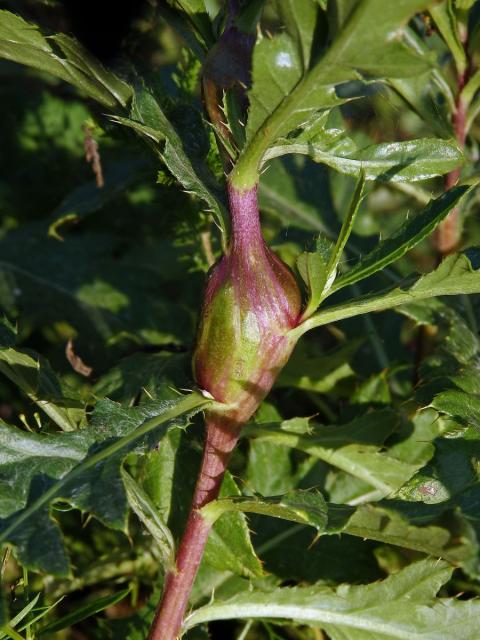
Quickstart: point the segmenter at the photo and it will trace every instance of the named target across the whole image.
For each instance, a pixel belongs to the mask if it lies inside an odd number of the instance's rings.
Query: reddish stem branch
[[[148,640],[175,640],[179,637],[190,594],[210,531],[211,525],[204,519],[199,511],[204,505],[217,498],[230,455],[238,440],[240,428],[229,420],[220,418],[216,415],[207,415],[207,429],[202,463],[185,531],[178,550],[175,568],[167,573],[163,596],[156,613],[150,632]]]
[[[438,227],[435,237],[435,246],[442,255],[447,255],[456,250],[460,237],[459,210],[457,206]],[[467,112],[466,107],[459,94],[456,103],[456,109],[453,118],[453,125],[456,138],[460,147],[463,148],[465,144],[466,134],[466,122]],[[447,174],[444,181],[445,189],[449,189],[457,183],[460,177],[461,172],[461,168],[457,168]]]

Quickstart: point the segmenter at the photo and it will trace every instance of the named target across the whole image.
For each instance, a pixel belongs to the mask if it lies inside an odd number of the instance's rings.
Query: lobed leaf
[[[186,426],[190,416],[208,403],[201,395],[191,394],[177,400],[124,409],[116,403],[106,400],[97,403],[89,428],[72,433],[56,435],[41,435],[23,432],[0,422],[0,437],[2,441],[2,456],[0,462],[0,543],[10,543],[15,547],[18,558],[25,567],[64,576],[69,574],[69,565],[58,525],[50,518],[49,506],[56,501],[64,500],[76,508],[89,512],[112,528],[126,531],[127,500],[120,473],[123,458],[131,451],[140,452],[156,443],[171,425]]]
[[[130,118],[112,116],[112,120],[124,126],[131,128],[148,140],[158,143],[162,143],[161,157],[170,171],[175,176],[186,192],[193,194],[205,202],[208,208],[215,216],[218,224],[225,232],[226,226],[226,212],[224,200],[219,188],[205,165],[205,158],[196,157],[194,153],[187,152],[183,139],[168,119],[152,94],[146,90],[142,90],[135,93]]]
[[[184,628],[188,629],[205,622],[237,618],[255,619],[262,618],[289,620],[321,628],[335,638],[345,637],[366,638],[395,638],[401,640],[442,640],[447,633],[461,640],[473,640],[477,630],[476,619],[480,612],[480,602],[476,600],[466,601],[436,597],[438,590],[451,577],[452,569],[447,563],[435,560],[425,560],[415,563],[379,582],[360,586],[344,585],[334,588],[321,585],[306,587],[279,588],[264,592],[252,591],[241,593],[225,601],[215,601],[191,613],[185,620]],[[353,636],[337,635],[350,633],[357,634]]]
[[[415,516],[395,500],[384,500],[375,504],[367,504],[356,507],[342,504],[327,503],[320,492],[313,490],[292,490],[281,496],[264,497],[259,495],[251,497],[232,497],[219,499],[205,506],[202,510],[203,516],[214,523],[225,514],[237,511],[262,515],[289,521],[315,528],[319,535],[331,535],[343,533],[400,547],[448,559],[454,562],[471,557],[471,547],[467,544],[458,544],[453,534],[438,524],[419,526],[410,522],[409,514],[413,521]]]

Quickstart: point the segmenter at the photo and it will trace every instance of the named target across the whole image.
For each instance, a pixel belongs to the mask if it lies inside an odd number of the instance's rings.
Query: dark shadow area
[[[134,2],[117,2],[113,0],[105,0],[99,2],[95,0],[64,0],[62,3],[71,31],[91,52],[103,62],[109,64],[120,52],[122,47],[132,28],[134,21],[141,17],[148,5],[144,0],[138,0]]]

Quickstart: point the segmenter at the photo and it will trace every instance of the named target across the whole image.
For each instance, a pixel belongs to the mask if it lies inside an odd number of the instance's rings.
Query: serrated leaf
[[[382,241],[373,251],[363,258],[346,273],[338,278],[331,288],[331,292],[335,291],[366,278],[397,260],[431,233],[436,227],[458,203],[469,190],[468,186],[458,186],[442,194],[439,198],[432,200],[424,210],[415,216],[406,220],[400,229],[390,237]]]
[[[449,530],[438,525],[418,526],[409,522],[408,515],[395,508],[397,504],[393,501],[386,500],[376,504],[361,505],[357,508],[344,527],[344,532],[361,538],[373,540],[447,559],[453,562],[458,561],[460,555],[467,557],[470,552],[467,544],[460,550],[454,535],[451,534]]]
[[[202,513],[207,520],[214,522],[224,514],[237,511],[241,512],[254,513],[283,519],[315,527],[319,532],[323,533],[327,530],[328,518],[328,512],[327,505],[321,493],[309,491],[292,491],[281,496],[268,498],[255,496],[251,498],[241,496],[219,499],[208,504],[202,509]],[[350,515],[348,508],[345,508],[346,514]]]
[[[300,335],[315,327],[366,313],[390,309],[419,300],[434,298],[440,296],[480,293],[480,274],[478,270],[474,270],[468,257],[463,254],[455,254],[448,257],[433,271],[417,279],[412,286],[405,285],[381,294],[368,295],[345,304],[332,307],[314,315],[291,332],[294,335]]]
[[[309,295],[308,300],[307,309],[304,314],[305,318],[312,314],[307,311],[314,312],[319,305],[326,285],[328,273],[327,270],[327,264],[321,254],[310,252],[305,252],[299,255],[296,262],[297,268],[303,280],[307,286]]]
[[[87,49],[80,45],[78,41],[64,34],[59,34],[51,37],[51,38],[60,48],[66,57],[71,68],[72,75],[76,78],[76,74],[74,75],[74,69],[78,69],[96,84],[96,88],[100,87],[105,90],[124,108],[132,97],[133,91],[130,86],[105,69],[99,62]],[[111,106],[117,106],[110,97]]]
[[[64,576],[68,574],[68,561],[58,526],[49,516],[49,507],[55,500],[65,500],[75,507],[87,511],[112,528],[125,530],[127,507],[127,501],[120,474],[122,459],[131,451],[141,452],[159,440],[169,426],[176,423],[182,426],[188,423],[189,416],[209,403],[202,396],[192,394],[174,401],[150,404],[128,409],[107,400],[97,403],[89,428],[77,432],[58,435],[40,435],[23,432],[0,422],[0,436],[3,442],[2,449],[0,495],[0,543],[8,542],[13,545],[22,564],[30,568]]]
[[[305,272],[302,276],[308,285],[310,294],[308,303],[302,316],[303,319],[308,318],[319,306],[324,298],[328,295],[336,276],[339,263],[343,254],[344,249],[352,230],[361,203],[365,182],[365,174],[362,170],[339,234],[336,243],[328,252],[327,258],[325,243],[320,246],[317,254],[305,253],[300,256],[299,261],[303,256],[303,261],[300,268],[302,274],[301,266]]]
[[[381,0],[358,0],[353,3],[345,23],[324,55],[303,77],[297,51],[288,35],[283,34],[259,41],[254,51],[252,87],[249,93],[250,107],[247,129],[247,144],[233,172],[232,179],[239,186],[247,186],[256,181],[257,174],[263,157],[268,148],[278,140],[308,121],[321,109],[334,106],[337,99],[334,85],[356,78],[361,74],[376,77],[402,77],[406,75],[415,75],[426,69],[424,60],[401,42],[401,29],[411,16],[428,5],[427,0],[401,0],[387,5]],[[379,18],[372,22],[371,15],[375,15]]]
[[[264,161],[276,157],[291,153],[309,155],[315,162],[323,163],[341,173],[359,178],[363,170],[367,180],[377,180],[387,182],[406,182],[426,180],[447,173],[460,165],[463,160],[462,152],[456,143],[438,139],[424,139],[377,144],[354,151],[350,150],[334,152],[326,151],[314,141],[297,140],[293,138],[272,147],[264,154]]]
[[[245,435],[252,435],[258,438],[298,449],[354,476],[361,479],[387,496],[399,489],[433,454],[433,449],[418,460],[408,462],[382,451],[384,441],[399,427],[399,418],[392,411],[384,411],[372,412],[346,425],[317,426],[311,435],[300,435],[295,432],[289,432],[288,428],[279,430],[277,424],[270,425],[262,424],[249,426],[245,431]]]
[[[441,640],[447,633],[459,640],[473,640],[477,630],[476,619],[480,612],[480,602],[435,597],[438,590],[450,578],[452,570],[446,562],[432,560],[425,560],[413,564],[380,582],[360,586],[342,585],[335,589],[321,585],[310,587],[281,588],[265,592],[255,591],[243,593],[223,602],[215,601],[191,613],[185,620],[185,630],[198,624],[215,620],[244,618],[251,619],[287,619],[323,628],[331,636],[337,629],[368,633],[371,638],[395,638],[402,640]]]
[[[205,202],[209,210],[215,215],[217,222],[223,230],[225,230],[226,209],[219,188],[215,183],[205,164],[205,158],[196,158],[194,153],[187,153],[182,138],[164,113],[152,94],[146,90],[140,90],[135,94],[130,118],[113,116],[112,120],[120,124],[131,128],[147,139],[164,145],[160,152],[163,160],[170,171],[175,176],[186,192],[192,193]]]
[[[48,38],[43,36],[36,25],[30,24],[17,15],[4,10],[0,14],[0,57],[33,67],[39,70],[48,72],[72,84],[102,104],[111,108],[121,105],[125,106],[133,94],[131,87],[103,68],[101,64],[78,42],[72,38],[62,34]],[[61,56],[49,43],[55,43],[65,57]]]
[[[358,180],[350,202],[350,206],[344,219],[342,225],[336,244],[331,253],[327,268],[327,280],[322,296],[323,299],[328,293],[333,283],[344,250],[351,233],[359,210],[363,195],[365,184],[366,176],[362,168],[360,172]]]
[[[364,539],[373,540],[457,561],[461,557],[466,557],[472,552],[468,545],[459,545],[452,535],[447,529],[437,525],[419,526],[410,523],[407,515],[398,509],[398,502],[386,500],[376,504],[368,504],[357,507],[328,503],[318,491],[306,491],[294,490],[282,495],[268,498],[258,495],[251,497],[224,498],[211,503],[203,508],[202,512],[207,519],[214,521],[230,511],[238,511],[287,520],[315,528],[320,535],[331,535],[343,532]]]

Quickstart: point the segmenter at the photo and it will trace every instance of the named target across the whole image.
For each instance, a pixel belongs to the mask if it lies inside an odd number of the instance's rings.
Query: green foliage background
[[[476,639],[479,612],[480,396],[479,295],[426,299],[426,288],[442,294],[478,291],[479,246],[478,190],[461,187],[429,205],[444,192],[444,175],[463,162],[462,178],[473,185],[478,172],[480,77],[475,75],[480,19],[479,2],[444,2],[428,15],[416,15],[388,52],[381,48],[385,32],[428,8],[428,2],[282,1],[266,3],[260,39],[255,48],[247,142],[254,140],[266,118],[307,72],[311,44],[326,28],[325,5],[331,11],[329,39],[342,30],[356,4],[365,8],[333,69],[299,107],[316,118],[303,128],[294,109],[268,148],[260,188],[264,236],[291,268],[304,251],[298,270],[326,274],[323,249],[338,237],[362,168],[368,179],[332,292],[305,277],[315,303],[335,292],[334,304],[360,309],[357,298],[395,285],[414,272],[432,272],[439,258],[427,234],[461,199],[463,257],[450,258],[396,309],[367,315],[326,310],[317,330],[304,336],[273,390],[245,431],[218,500],[207,513],[216,521],[195,587],[185,628],[189,638],[379,640],[387,638]],[[220,146],[203,112],[199,84],[201,60],[220,32],[220,3],[184,0],[150,6],[134,23],[109,72],[62,36],[45,41],[37,31],[23,30],[10,14],[0,13],[1,140],[0,173],[0,413],[0,534],[3,548],[0,638],[108,638],[145,639],[156,600],[187,516],[201,454],[203,397],[194,390],[189,363],[210,255],[220,256],[226,222]],[[464,158],[454,139],[451,120],[457,72],[465,64],[457,30],[467,15],[471,34],[469,136]],[[4,2],[5,9],[40,24],[45,33],[67,30],[62,2]],[[106,186],[99,189],[83,148],[87,129],[98,144]],[[286,77],[272,75],[272,59],[288,51],[296,62]],[[242,149],[244,131],[234,134],[234,155]],[[384,302],[366,308],[373,310],[391,307],[395,289]],[[12,46],[12,29],[26,41]],[[85,377],[74,352],[92,372]],[[310,28],[318,11],[317,32]]]

